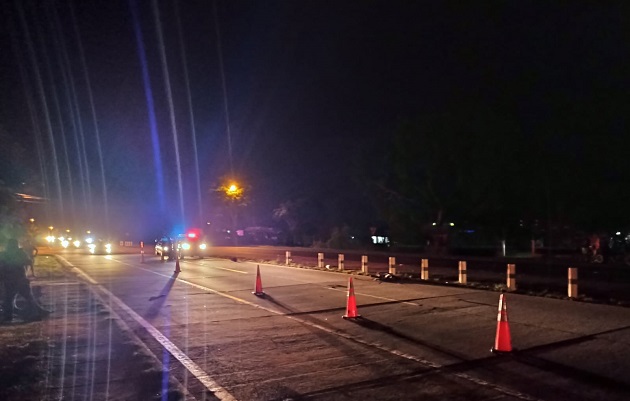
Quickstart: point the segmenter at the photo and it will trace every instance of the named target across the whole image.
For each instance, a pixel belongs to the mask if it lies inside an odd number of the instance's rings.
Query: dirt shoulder
[[[77,399],[108,400],[181,400],[185,398],[180,385],[170,377],[169,371],[163,374],[160,361],[148,350],[116,315],[96,298],[87,285],[79,281],[65,270],[52,255],[41,255],[36,258],[35,277],[31,277],[31,284],[42,305],[53,312],[44,321],[26,322],[17,317],[12,323],[0,325],[0,399],[5,401]]]

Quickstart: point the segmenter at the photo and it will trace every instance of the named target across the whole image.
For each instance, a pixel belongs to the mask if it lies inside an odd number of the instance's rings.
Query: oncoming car
[[[196,230],[192,229],[194,230],[189,230],[186,234],[182,234],[178,236],[177,247],[179,253],[179,257],[182,259],[186,257],[194,257],[203,258],[206,254],[208,246],[207,242],[202,238],[201,230]]]
[[[109,242],[100,239],[88,244],[88,249],[90,254],[103,255],[108,255],[112,253],[112,244]]]

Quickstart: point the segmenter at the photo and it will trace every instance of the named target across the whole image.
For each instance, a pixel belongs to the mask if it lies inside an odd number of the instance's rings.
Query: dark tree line
[[[476,111],[431,115],[401,123],[388,143],[376,142],[363,158],[361,181],[369,190],[375,211],[388,223],[392,235],[402,241],[410,243],[421,241],[421,228],[431,223],[444,224],[450,222],[462,225],[487,227],[498,232],[517,226],[520,221],[540,221],[542,225],[563,225],[585,230],[616,230],[630,226],[627,209],[630,199],[627,184],[630,177],[625,148],[626,138],[613,132],[598,131],[593,127],[580,127],[573,124],[564,124],[561,129],[534,133],[526,132],[514,121],[489,112]]]

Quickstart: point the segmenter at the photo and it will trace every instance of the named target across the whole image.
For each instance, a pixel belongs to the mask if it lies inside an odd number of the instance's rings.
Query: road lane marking
[[[400,302],[400,300],[391,298],[372,295],[358,292],[354,291],[356,295],[360,295],[365,297],[369,297],[382,300],[393,302],[399,302],[402,304],[406,304],[414,306],[424,306],[421,304],[415,303],[408,301],[406,301]],[[330,287],[324,287],[324,288],[335,291],[342,292],[347,292],[347,289],[334,288]]]
[[[180,282],[201,290],[224,297],[249,306],[271,313],[320,330],[332,335],[338,336],[353,342],[389,353],[393,355],[417,362],[436,370],[440,370],[449,366],[447,365],[439,364],[386,346],[379,343],[372,342],[354,337],[347,333],[323,326],[317,323],[313,322],[269,308],[223,292],[177,277],[176,280]],[[511,396],[526,401],[542,401],[542,400],[516,390],[509,389],[469,375],[465,373],[457,372],[453,372],[453,375],[481,386],[489,388],[506,395]],[[119,263],[169,279],[171,279],[173,275],[164,274],[132,264],[118,260]]]
[[[210,391],[218,398],[222,401],[237,401],[237,399],[215,381],[199,366],[157,329],[138,314],[117,297],[82,270],[69,262],[60,256],[68,266],[71,266],[73,271],[78,275],[96,287],[113,301],[117,306],[123,310],[149,333],[196,378]],[[128,264],[115,259],[111,259],[121,263]],[[151,271],[146,269],[142,270]]]
[[[209,267],[211,268],[224,270],[228,271],[237,272],[235,273],[249,274],[249,272],[233,269],[215,266],[208,265],[202,262],[198,264],[200,266]],[[198,265],[194,263],[193,263],[193,265]]]

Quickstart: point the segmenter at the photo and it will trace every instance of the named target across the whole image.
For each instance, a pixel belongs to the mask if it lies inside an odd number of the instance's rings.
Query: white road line
[[[237,399],[215,381],[198,365],[194,362],[182,351],[157,329],[129,307],[121,300],[80,269],[67,261],[64,261],[80,276],[90,283],[96,286],[99,290],[107,295],[116,305],[122,309],[148,332],[195,377],[210,391],[218,398],[223,401],[237,401]],[[129,265],[129,264],[115,259],[111,259],[121,263]],[[153,272],[147,269],[141,269],[146,271]],[[163,276],[163,274],[155,273]]]
[[[382,300],[388,301],[399,302],[403,304],[406,304],[414,306],[424,306],[420,304],[407,301],[400,302],[400,300],[391,298],[372,295],[358,292],[355,291],[355,295],[360,295],[365,297],[369,297]],[[341,292],[345,292],[348,290],[346,289],[334,288],[328,287],[324,287],[324,288],[335,291]]]
[[[236,273],[249,274],[249,272],[233,269],[214,266],[209,265],[202,262],[203,263],[197,264],[193,263],[193,265],[195,265],[207,267],[229,271],[236,272]]]

